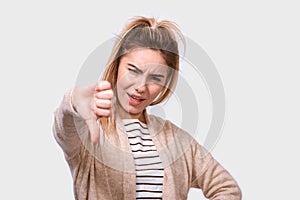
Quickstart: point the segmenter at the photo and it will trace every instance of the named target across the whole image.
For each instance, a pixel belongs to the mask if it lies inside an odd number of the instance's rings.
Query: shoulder
[[[164,119],[160,117],[155,115],[149,114],[148,117],[148,121],[150,122],[150,126],[157,131],[171,132],[174,134],[181,134],[189,136],[191,136],[188,132],[183,129],[171,121],[166,119]]]
[[[157,136],[164,141],[169,142],[171,141],[184,146],[187,147],[198,148],[202,146],[194,139],[194,137],[185,130],[171,121],[167,120],[155,115],[148,115],[148,118],[153,132],[158,134]]]

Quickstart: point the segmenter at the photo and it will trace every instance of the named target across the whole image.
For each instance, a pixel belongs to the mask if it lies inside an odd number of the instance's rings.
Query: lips
[[[129,104],[135,106],[140,105],[138,104],[142,104],[140,103],[145,100],[144,98],[138,95],[132,94],[130,95],[128,92],[127,94],[129,97]]]

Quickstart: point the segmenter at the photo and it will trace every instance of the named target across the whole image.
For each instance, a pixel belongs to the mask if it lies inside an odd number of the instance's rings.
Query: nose
[[[147,84],[147,77],[143,76],[142,76],[138,78],[137,78],[136,82],[134,86],[134,88],[137,92],[142,93],[146,90]]]
[[[135,91],[139,93],[144,93],[146,89],[146,85],[142,85],[144,86],[137,87],[136,86]]]

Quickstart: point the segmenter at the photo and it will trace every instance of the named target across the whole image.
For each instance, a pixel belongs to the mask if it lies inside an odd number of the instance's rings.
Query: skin
[[[72,105],[75,110],[85,121],[89,129],[91,136],[92,143],[95,144],[99,141],[100,136],[97,121],[98,117],[106,117],[110,116],[111,112],[111,103],[113,96],[113,92],[111,89],[111,84],[107,81],[99,81],[96,85],[94,84],[76,86],[72,91],[71,100]]]
[[[122,56],[118,69],[117,84],[117,95],[118,109],[116,113],[122,118],[134,118],[146,123],[143,113],[147,106],[151,104],[164,88],[167,81],[167,73],[169,69],[159,51],[149,49],[141,48],[140,49],[136,49]],[[99,81],[98,83],[85,86],[78,86],[73,89],[71,100],[73,107],[77,112],[86,122],[91,134],[91,139],[95,145],[98,141],[100,136],[97,121],[101,117],[107,117],[111,116],[113,93],[114,95],[111,85],[108,81]]]
[[[117,87],[117,97],[120,108],[117,113],[123,118],[133,118],[141,120],[139,121],[145,122],[143,112],[156,98],[163,90],[167,79],[168,68],[164,59],[159,51],[144,48],[140,48],[132,51],[126,54],[121,58],[118,70]]]

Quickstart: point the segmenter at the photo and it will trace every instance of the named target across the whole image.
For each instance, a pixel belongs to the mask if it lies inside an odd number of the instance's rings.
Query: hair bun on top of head
[[[168,20],[160,20],[157,18],[151,17],[137,16],[130,19],[128,23],[123,29],[119,36],[119,40],[120,46],[122,46],[120,54],[126,53],[124,51],[132,49],[136,45],[143,47],[156,49],[161,50],[169,51],[176,54],[179,54],[178,45],[178,40],[181,40],[185,50],[185,40],[183,35],[178,26],[175,22]],[[133,43],[130,45],[127,43]]]

